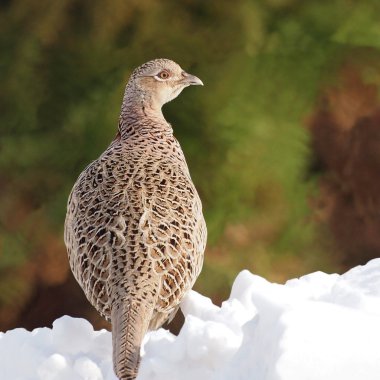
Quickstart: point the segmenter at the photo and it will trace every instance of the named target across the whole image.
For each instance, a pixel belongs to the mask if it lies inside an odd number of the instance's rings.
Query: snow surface
[[[303,380],[380,380],[380,259],[375,259],[342,275],[317,272],[289,281],[284,285],[275,284],[247,271],[240,272],[234,283],[230,298],[217,308],[209,299],[193,291],[187,296],[182,305],[186,320],[178,337],[163,329],[147,334],[142,352],[143,358],[138,380]],[[64,316],[54,322],[52,329],[40,328],[29,332],[24,329],[16,329],[0,334],[0,380],[116,380],[112,367],[111,335],[107,330],[95,331],[86,320]]]

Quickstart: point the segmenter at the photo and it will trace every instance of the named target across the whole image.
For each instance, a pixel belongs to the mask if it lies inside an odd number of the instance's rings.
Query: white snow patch
[[[237,277],[232,288],[231,295],[220,307],[213,305],[210,299],[191,291],[182,303],[182,309],[185,315],[185,323],[178,337],[163,329],[147,334],[142,351],[143,358],[138,380],[349,380],[380,380],[380,259],[375,259],[363,266],[356,267],[342,275],[317,272],[289,281],[284,285],[275,284],[247,271],[241,272]],[[88,321],[64,316],[53,323],[53,329],[41,328],[29,332],[24,329],[16,329],[0,334],[0,380],[117,380],[112,368],[111,334],[107,330],[94,331]]]

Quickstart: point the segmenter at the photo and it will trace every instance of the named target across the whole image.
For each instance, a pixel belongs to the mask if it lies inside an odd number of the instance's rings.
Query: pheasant
[[[100,314],[112,323],[113,358],[114,370],[120,380],[131,380],[136,378],[140,361],[140,349],[145,332],[159,328],[174,317],[184,296],[192,287],[202,268],[207,232],[200,199],[190,176],[189,171],[182,149],[173,134],[173,130],[162,114],[161,107],[179,95],[184,88],[191,85],[204,85],[200,79],[183,71],[179,65],[169,59],[155,59],[144,64],[134,70],[126,86],[119,119],[118,133],[107,149],[80,174],[69,196],[65,224],[64,238],[72,271],[87,298]]]

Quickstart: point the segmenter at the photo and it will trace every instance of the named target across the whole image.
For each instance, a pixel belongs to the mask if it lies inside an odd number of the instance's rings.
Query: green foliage
[[[181,98],[165,107],[164,112],[173,125],[187,157],[193,178],[202,197],[208,224],[210,248],[224,244],[226,226],[244,223],[253,238],[251,244],[243,249],[232,243],[229,264],[211,267],[219,261],[217,255],[206,259],[206,273],[234,272],[245,264],[234,258],[244,250],[245,262],[252,266],[259,251],[278,256],[323,255],[324,244],[317,241],[316,227],[306,221],[309,214],[308,195],[315,184],[305,179],[309,159],[308,134],[302,123],[312,110],[319,88],[332,79],[340,61],[358,47],[380,49],[379,2],[374,0],[309,0],[242,0],[234,1],[170,0],[158,2],[152,0],[103,2],[99,0],[25,1],[9,0],[1,5],[0,24],[0,117],[1,133],[0,178],[1,237],[1,269],[19,265],[32,253],[22,241],[30,238],[26,221],[33,217],[33,210],[39,210],[44,215],[38,221],[46,224],[50,233],[58,235],[62,230],[67,196],[73,183],[83,167],[103,150],[114,136],[124,85],[132,69],[147,60],[157,57],[169,57],[202,78],[207,86],[185,91]],[[19,208],[24,210],[16,223],[11,216]],[[267,233],[255,234],[264,225]],[[206,275],[200,286],[208,286]]]

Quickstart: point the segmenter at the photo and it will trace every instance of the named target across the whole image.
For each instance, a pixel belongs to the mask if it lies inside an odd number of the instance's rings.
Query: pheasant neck
[[[165,120],[160,106],[155,103],[151,97],[144,93],[137,93],[136,89],[134,89],[133,94],[128,93],[128,89],[127,88],[123,101],[119,122],[119,133],[122,138],[127,138],[137,133],[140,134],[162,135],[163,134],[172,133],[172,129],[169,123]]]

